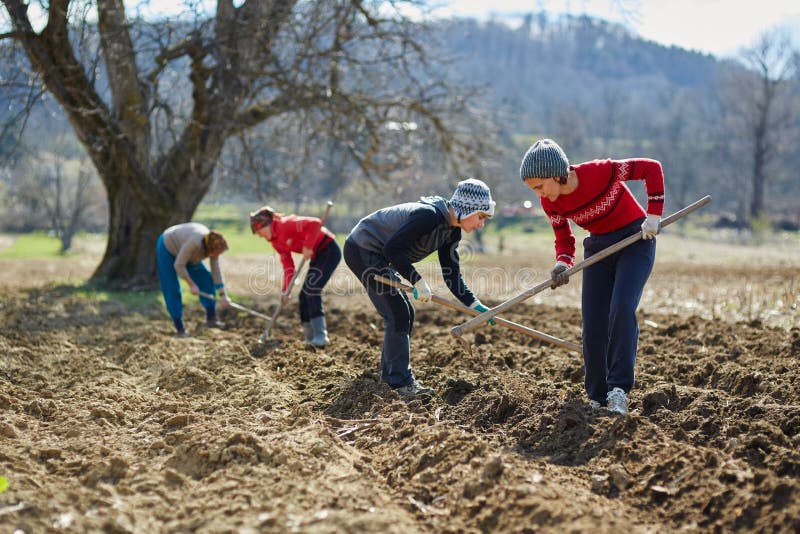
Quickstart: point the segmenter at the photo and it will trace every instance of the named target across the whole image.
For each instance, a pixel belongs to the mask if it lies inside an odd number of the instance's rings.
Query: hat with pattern
[[[477,212],[482,212],[491,217],[494,215],[495,203],[492,199],[489,187],[481,180],[471,178],[458,183],[452,197],[449,202],[458,217],[459,221]]]
[[[529,178],[545,178],[560,177],[568,175],[569,171],[569,163],[567,157],[561,147],[556,143],[550,139],[541,139],[532,145],[525,154],[520,169],[520,177],[523,181]]]

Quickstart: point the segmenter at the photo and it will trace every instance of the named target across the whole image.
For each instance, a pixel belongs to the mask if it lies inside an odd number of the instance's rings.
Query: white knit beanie
[[[524,156],[520,169],[520,177],[523,181],[529,178],[545,178],[560,177],[568,175],[569,171],[569,162],[562,148],[556,143],[550,139],[542,139],[533,144],[528,150]]]
[[[453,208],[457,216],[459,221],[477,212],[482,212],[486,214],[490,217],[494,216],[495,203],[492,199],[489,187],[481,180],[471,178],[466,180],[459,182],[449,203]]]

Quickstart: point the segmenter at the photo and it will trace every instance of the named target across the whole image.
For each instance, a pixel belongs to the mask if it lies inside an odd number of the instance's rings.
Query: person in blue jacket
[[[368,296],[384,320],[384,332],[380,368],[381,379],[402,396],[431,394],[433,390],[420,384],[413,375],[410,363],[410,342],[414,319],[414,309],[406,293],[376,281],[375,274],[399,281],[398,274],[414,285],[413,295],[416,300],[427,303],[432,297],[431,289],[413,265],[436,250],[444,279],[449,290],[465,305],[482,312],[488,309],[473,294],[462,277],[457,249],[463,232],[469,233],[484,226],[486,219],[493,216],[495,207],[489,187],[477,178],[459,182],[450,200],[438,196],[424,197],[418,201],[391,206],[374,212],[360,220],[347,237],[344,246],[344,260],[365,288]]]

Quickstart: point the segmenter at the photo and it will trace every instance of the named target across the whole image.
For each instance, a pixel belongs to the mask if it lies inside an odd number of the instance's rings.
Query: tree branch
[[[98,24],[114,111],[119,121],[121,129],[136,148],[137,159],[144,164],[149,158],[149,126],[147,118],[149,96],[147,86],[140,81],[136,56],[125,16],[124,6],[121,0],[97,0]]]
[[[169,196],[141,167],[132,143],[114,119],[77,59],[68,33],[67,16],[68,0],[53,1],[50,5],[48,23],[40,36],[34,32],[27,14],[27,6],[19,0],[3,0],[15,29],[21,36],[18,40],[24,48],[35,71],[41,75],[46,87],[63,108],[74,128],[77,136],[86,149],[98,170],[108,190],[115,190],[120,187],[119,177],[123,168],[135,169],[134,173],[142,178],[130,184],[146,205],[146,199],[157,198],[170,203]]]
[[[202,40],[199,34],[195,33],[194,34],[178,42],[164,50],[154,58],[156,67],[147,73],[145,78],[151,83],[155,83],[156,79],[166,67],[169,62],[184,56],[197,57],[204,57],[205,53],[203,46]]]

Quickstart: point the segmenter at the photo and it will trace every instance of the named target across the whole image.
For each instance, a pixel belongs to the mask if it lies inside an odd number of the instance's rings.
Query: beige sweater
[[[186,265],[190,264],[194,265],[199,263],[207,257],[203,243],[203,237],[209,233],[208,227],[198,223],[185,223],[172,226],[163,232],[166,249],[175,257],[174,267],[179,276],[189,280],[189,275]],[[224,284],[218,257],[209,259],[214,284],[218,286]]]

